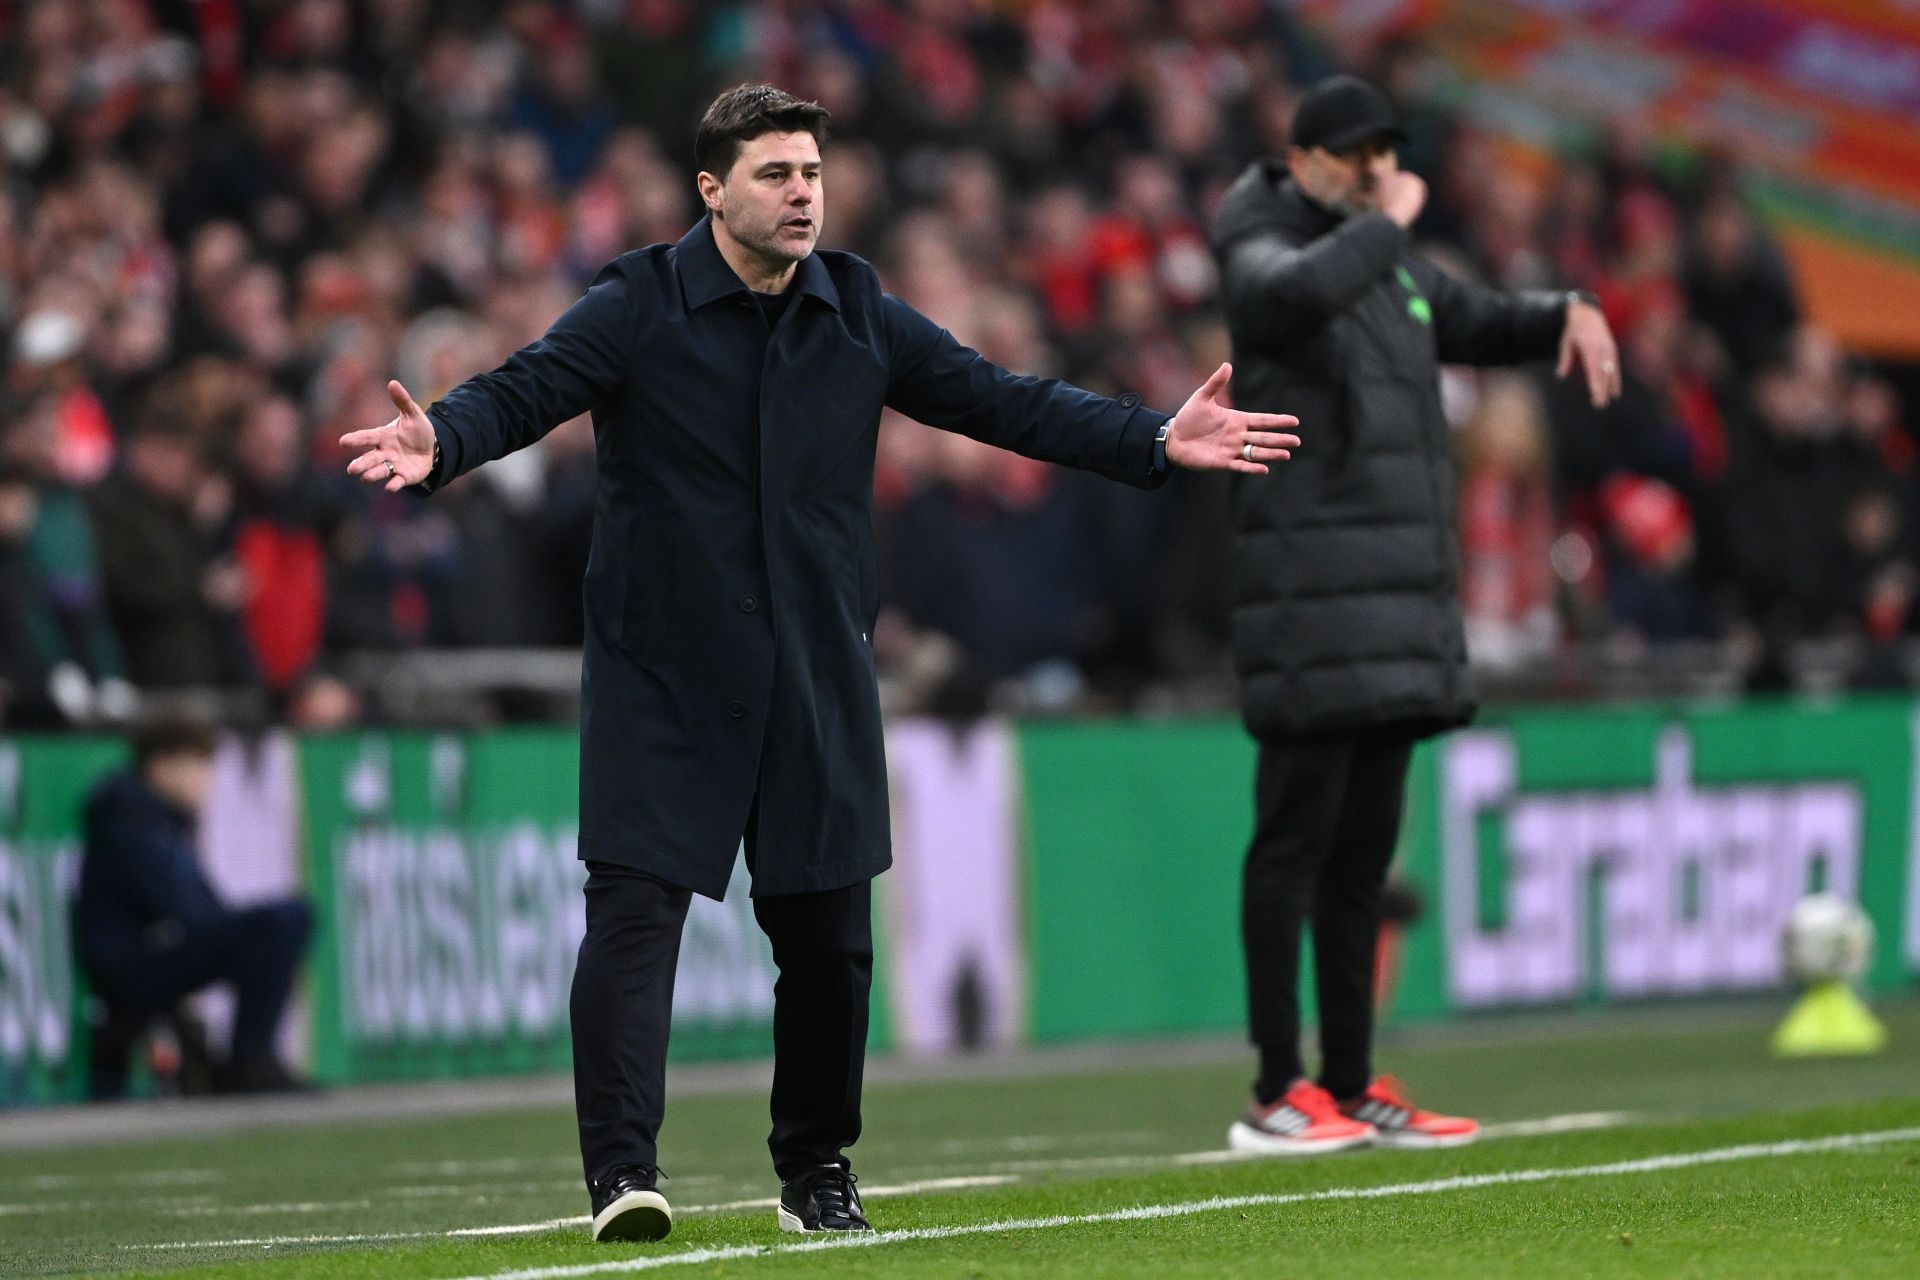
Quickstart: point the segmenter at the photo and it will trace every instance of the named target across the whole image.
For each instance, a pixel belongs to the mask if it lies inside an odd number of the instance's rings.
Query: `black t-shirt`
[[[793,291],[790,286],[787,291],[777,294],[771,294],[754,291],[750,292],[765,319],[769,332],[775,327],[783,315],[789,304]]]

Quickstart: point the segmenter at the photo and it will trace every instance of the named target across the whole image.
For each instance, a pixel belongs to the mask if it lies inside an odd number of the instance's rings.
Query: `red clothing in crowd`
[[[1460,504],[1461,532],[1461,584],[1463,609],[1469,617],[1495,619],[1517,625],[1553,603],[1553,577],[1549,555],[1555,534],[1552,500],[1545,483],[1517,480],[1494,469],[1483,469],[1463,477]]]
[[[326,555],[314,530],[258,518],[241,524],[234,539],[234,552],[251,587],[243,612],[244,626],[263,679],[270,691],[285,692],[317,659],[322,641],[326,601]]]

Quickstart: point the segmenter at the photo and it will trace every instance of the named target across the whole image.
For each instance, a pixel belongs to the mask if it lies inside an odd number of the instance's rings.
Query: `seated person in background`
[[[273,1044],[313,922],[307,904],[297,899],[232,910],[220,900],[199,866],[195,848],[197,822],[210,788],[214,735],[206,726],[180,718],[160,718],[144,726],[134,735],[134,768],[106,777],[88,798],[75,935],[92,991],[107,1011],[93,1038],[89,1092],[96,1098],[123,1096],[130,1048],[148,1025],[186,996],[218,982],[231,984],[237,1003],[230,1055],[214,1079],[225,1092],[270,1092],[301,1087],[274,1054]]]

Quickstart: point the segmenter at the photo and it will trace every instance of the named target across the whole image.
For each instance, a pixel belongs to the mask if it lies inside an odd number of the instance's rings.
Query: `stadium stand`
[[[593,478],[590,428],[580,421],[427,502],[352,485],[336,437],[391,417],[382,384],[397,375],[425,402],[539,334],[608,257],[680,234],[697,213],[688,159],[694,114],[717,86],[767,78],[834,111],[824,243],[872,257],[894,290],[997,361],[1172,408],[1227,352],[1204,231],[1217,196],[1251,158],[1280,151],[1299,86],[1344,66],[1387,86],[1410,125],[1406,162],[1433,184],[1420,236],[1449,268],[1507,286],[1554,284],[1596,291],[1623,342],[1628,394],[1598,415],[1548,374],[1448,375],[1448,404],[1460,441],[1463,586],[1474,653],[1493,686],[1533,694],[1909,683],[1920,562],[1907,339],[1860,327],[1847,349],[1802,292],[1809,251],[1761,214],[1757,143],[1664,133],[1659,113],[1580,103],[1544,134],[1528,111],[1476,91],[1476,66],[1512,50],[1405,23],[1342,25],[1336,6],[1239,0],[697,4],[684,0],[351,3],[347,0],[0,0],[0,497],[0,722],[11,728],[111,721],[143,690],[208,690],[228,710],[314,727],[371,717],[488,718],[565,714],[573,665],[510,655],[577,644]],[[1151,498],[889,419],[877,482],[886,612],[875,645],[895,709],[1037,711],[1225,705],[1225,485],[1193,477]],[[454,668],[424,659],[370,682],[367,653],[474,651]]]

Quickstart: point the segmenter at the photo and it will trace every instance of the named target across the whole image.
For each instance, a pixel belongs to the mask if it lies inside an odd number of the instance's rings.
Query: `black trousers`
[[[173,945],[142,951],[136,960],[110,965],[88,964],[88,976],[107,1013],[92,1042],[89,1093],[99,1099],[125,1093],[130,1049],[147,1025],[187,995],[223,981],[234,990],[235,1008],[230,1059],[237,1071],[272,1058],[274,1039],[290,998],[297,967],[313,928],[312,912],[304,901],[286,900],[229,912],[198,926]]]
[[[587,923],[573,982],[570,1005],[578,1124],[584,1171],[590,1183],[623,1164],[654,1165],[665,1105],[664,1085],[674,979],[682,929],[691,900],[690,891],[622,867],[595,862],[585,887]],[[755,918],[770,940],[776,969],[770,1148],[776,1173],[783,1181],[808,1168],[846,1161],[842,1153],[858,1139],[873,957],[870,881],[834,891],[755,898]]]
[[[1244,866],[1242,916],[1252,1041],[1259,1048],[1261,1067],[1254,1093],[1268,1103],[1305,1073],[1300,1047],[1299,988],[1302,925],[1312,924],[1323,1068],[1319,1083],[1339,1098],[1359,1095],[1372,1078],[1373,982],[1382,890],[1398,836],[1413,738],[1411,732],[1390,727],[1260,742],[1256,786],[1256,826]]]

